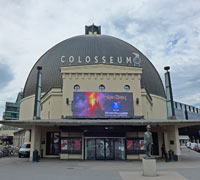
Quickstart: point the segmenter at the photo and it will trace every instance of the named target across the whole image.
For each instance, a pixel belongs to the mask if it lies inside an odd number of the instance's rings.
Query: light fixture
[[[66,104],[69,105],[69,98],[66,98]]]
[[[164,70],[168,71],[170,68],[170,66],[166,66],[165,65]]]
[[[139,98],[136,98],[136,103],[138,106],[139,102]]]

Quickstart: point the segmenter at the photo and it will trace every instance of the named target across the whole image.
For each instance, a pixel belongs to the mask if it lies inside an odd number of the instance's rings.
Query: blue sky
[[[27,77],[32,67],[42,54],[59,42],[73,36],[84,34],[84,27],[93,23],[102,26],[102,34],[114,36],[127,41],[141,51],[154,65],[158,71],[162,79],[164,78],[164,72],[163,67],[167,65],[171,66],[171,76],[174,96],[174,100],[200,107],[200,24],[200,1],[198,0],[137,0],[126,0],[122,1],[110,0],[103,0],[99,1],[95,0],[55,0],[0,0],[0,76],[0,120],[4,110],[6,101],[15,101],[17,94],[24,86]]]

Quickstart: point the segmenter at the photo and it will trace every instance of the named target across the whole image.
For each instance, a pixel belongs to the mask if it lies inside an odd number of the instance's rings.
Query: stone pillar
[[[168,152],[170,148],[169,147],[168,133],[167,130],[164,130],[164,140],[166,151]]]
[[[170,150],[173,150],[174,151],[175,159],[176,160],[178,160],[179,156],[180,158],[181,153],[180,149],[179,136],[178,127],[173,125],[174,126],[169,126],[165,129],[164,134],[165,144],[167,152]]]
[[[156,159],[144,159],[143,157],[142,161],[143,167],[143,176],[153,176],[151,177],[156,176],[157,176],[156,163]]]
[[[173,130],[174,128],[174,153],[177,157],[177,159],[178,161],[181,154],[180,148],[179,135],[178,127],[176,126],[174,126]]]
[[[36,148],[38,150],[38,154],[40,157],[41,146],[40,148],[41,142],[41,131],[40,127],[36,126],[33,126],[31,130],[31,144],[30,157],[30,161],[34,160],[33,159],[33,152]]]
[[[30,140],[30,130],[25,130],[25,135],[24,140],[25,142],[29,142]]]

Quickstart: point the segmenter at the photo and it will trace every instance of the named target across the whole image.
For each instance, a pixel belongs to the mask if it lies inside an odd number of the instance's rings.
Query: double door
[[[123,138],[86,138],[85,141],[85,159],[88,160],[125,160],[125,152],[124,148],[125,144],[125,139]]]
[[[100,139],[96,139],[96,160],[113,160],[114,158],[114,141],[115,140],[106,138],[102,138]]]

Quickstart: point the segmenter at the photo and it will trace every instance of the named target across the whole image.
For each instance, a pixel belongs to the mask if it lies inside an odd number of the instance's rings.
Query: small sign
[[[200,130],[198,130],[198,134],[200,135]]]

